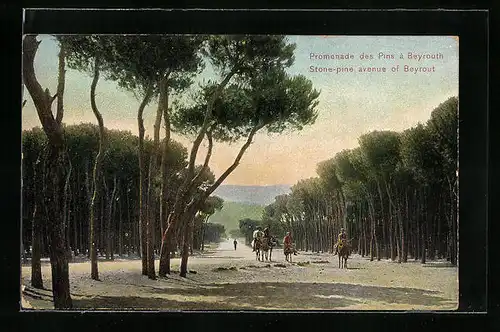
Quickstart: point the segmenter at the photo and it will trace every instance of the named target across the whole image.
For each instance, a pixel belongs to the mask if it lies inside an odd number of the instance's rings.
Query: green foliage
[[[227,230],[239,229],[239,225],[238,223],[240,219],[248,218],[255,219],[261,219],[263,211],[263,207],[259,205],[255,205],[235,202],[224,202],[224,206],[221,210],[217,211],[211,216],[210,221],[214,223],[218,223],[224,225]]]
[[[204,214],[209,216],[213,215],[216,211],[220,211],[223,207],[224,203],[223,199],[217,196],[211,196],[206,199],[204,203],[200,209],[200,212]]]
[[[262,221],[260,220],[248,218],[243,218],[238,221],[239,227],[239,231],[245,238],[247,244],[251,243],[252,239],[253,233],[257,228],[258,227],[262,227]]]
[[[115,176],[119,187],[117,200],[129,204],[129,209],[122,217],[138,218],[139,177],[137,137],[128,131],[106,129],[108,140],[108,148],[104,156],[101,172],[110,193],[113,188]],[[71,214],[71,218],[76,218],[81,226],[87,230],[88,224],[88,208],[89,200],[86,189],[86,183],[92,185],[91,180],[94,161],[98,151],[99,138],[97,125],[86,123],[65,126],[65,133],[69,158],[72,165],[72,170],[70,182],[70,202],[71,209],[78,209],[78,214]],[[23,218],[29,222],[34,206],[33,191],[34,181],[41,181],[41,173],[34,178],[33,164],[38,160],[43,163],[44,155],[43,150],[47,140],[45,134],[40,128],[36,127],[31,130],[24,130],[22,134],[23,164]],[[167,156],[167,166],[171,171],[167,180],[167,204],[172,205],[174,199],[178,189],[183,180],[187,164],[187,149],[178,142],[171,140]],[[214,174],[208,168],[205,173],[201,176],[191,195],[195,195],[204,187],[214,182]],[[145,140],[145,156],[148,161],[152,150],[152,143],[150,139]],[[209,197],[208,203],[219,209],[221,201],[216,197]],[[151,182],[159,194],[160,177]],[[28,232],[31,223],[27,222],[24,226]],[[85,244],[88,240],[88,236],[81,240]],[[105,199],[109,198],[105,195],[101,195]],[[132,225],[139,226],[135,221]],[[124,211],[127,205],[123,205]],[[132,227],[130,223],[127,227]]]
[[[385,178],[391,174],[396,168],[399,162],[400,141],[398,133],[389,131],[373,131],[373,132],[363,135],[359,138],[359,143],[364,157],[369,170],[369,174],[374,177],[381,177]]]
[[[318,103],[319,92],[313,89],[312,83],[303,76],[289,77],[282,71],[277,70],[273,72],[266,72],[252,79],[251,83],[247,86],[240,84],[232,84],[222,91],[215,101],[211,129],[214,139],[226,142],[233,142],[249,135],[250,131],[257,126],[261,125],[265,127],[269,133],[280,133],[286,130],[300,130],[306,125],[313,124],[317,117],[316,107]],[[202,126],[206,110],[216,88],[214,84],[202,87],[201,91],[196,95],[192,106],[178,103],[173,107],[172,123],[177,131],[191,135],[197,132]]]
[[[153,89],[155,95],[159,93],[159,82],[167,73],[171,73],[168,83],[169,90],[180,92],[190,86],[195,75],[201,72],[203,65],[201,54],[201,48],[205,38],[199,36],[172,35],[64,35],[57,38],[66,47],[68,67],[74,69],[92,74],[95,58],[99,59],[100,70],[106,79],[117,82],[119,86],[138,95],[143,95],[150,85]]]
[[[203,226],[205,226],[205,242],[220,242],[221,240],[222,239],[226,237],[226,231],[224,226],[220,224],[211,223],[207,223]]]
[[[401,250],[403,245],[412,247],[414,257],[421,254],[421,246],[429,246],[429,256],[437,246],[441,253],[446,252],[450,260],[454,262],[453,254],[456,250],[456,236],[452,232],[457,221],[455,211],[456,205],[457,129],[458,99],[453,97],[438,106],[432,113],[426,125],[420,124],[401,133],[390,131],[374,131],[361,135],[358,148],[340,151],[334,157],[317,164],[317,177],[298,181],[291,189],[291,194],[276,197],[275,202],[265,207],[263,221],[275,221],[283,228],[291,229],[301,249],[328,250],[338,230],[347,222],[347,229],[354,241],[365,241],[364,253],[369,249],[365,245],[372,245],[371,253],[379,255],[381,251],[396,250],[396,242]],[[422,229],[435,233],[427,235]],[[415,237],[417,230],[422,238]],[[389,244],[386,238],[392,238]]]
[[[452,97],[440,105],[431,113],[431,117],[427,122],[427,127],[436,151],[441,158],[442,165],[446,172],[454,172],[457,166],[458,140],[454,138],[458,135],[458,98]]]
[[[295,44],[288,44],[286,36],[279,36],[263,35],[259,36],[253,35],[220,35],[218,36],[210,36],[203,51],[204,55],[208,58],[218,74],[223,77],[234,69],[240,78],[249,79],[256,72],[269,70],[274,68],[289,67],[293,64],[294,56]]]
[[[244,237],[243,233],[242,235],[239,229],[233,229],[229,231],[229,233],[230,237],[235,238]]]
[[[313,89],[311,82],[302,76],[290,77],[284,72],[293,62],[294,44],[288,44],[284,36],[212,36],[208,40],[204,53],[222,79],[234,76],[233,83],[221,87],[219,82],[208,82],[200,86],[199,91],[194,95],[190,104],[175,103],[172,112],[172,122],[176,131],[189,135],[197,133],[204,122],[207,112],[211,114],[210,130],[217,141],[232,142],[248,135],[256,127],[266,127],[268,132],[280,133],[287,129],[298,130],[314,122],[317,116],[315,109],[319,92]]]
[[[404,165],[408,170],[410,170],[417,180],[424,183],[435,180],[436,173],[439,169],[440,161],[434,148],[432,140],[428,130],[423,125],[419,124],[419,125],[404,132],[402,138],[401,154]]]

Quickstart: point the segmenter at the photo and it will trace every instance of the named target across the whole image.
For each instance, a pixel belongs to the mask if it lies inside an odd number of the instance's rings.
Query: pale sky
[[[238,167],[226,180],[224,184],[253,185],[295,184],[298,180],[315,176],[316,163],[333,157],[338,151],[356,147],[358,136],[373,130],[391,130],[400,131],[427,120],[434,108],[451,96],[458,96],[458,41],[456,37],[438,36],[289,36],[290,42],[296,43],[295,64],[289,69],[290,74],[303,74],[312,81],[315,88],[321,92],[317,108],[319,115],[315,123],[299,132],[268,136],[265,132],[257,134]],[[100,80],[97,87],[96,100],[107,128],[128,130],[137,135],[137,110],[140,103],[131,93],[123,91],[113,82]],[[90,107],[90,92],[91,76],[68,69],[66,77],[64,123],[69,124],[84,122],[97,123]],[[50,37],[44,35],[35,60],[35,70],[42,87],[49,87],[51,93],[55,93],[57,84],[58,46]],[[217,177],[232,163],[243,141],[231,145],[215,143],[210,166]],[[40,125],[31,97],[25,92],[24,97],[28,102],[22,112],[22,124],[24,130]],[[157,104],[155,100],[145,110],[146,135],[152,136],[154,117]],[[310,72],[310,66],[325,67],[353,67],[354,72]],[[341,60],[314,59],[311,53],[318,55],[351,53],[355,59]],[[408,52],[420,54],[443,54],[439,59],[408,59]],[[404,66],[434,68],[432,72],[403,72]],[[360,66],[367,67],[386,67],[387,72],[358,72]],[[172,135],[190,150],[192,140]],[[394,59],[377,59],[380,52],[394,55]],[[359,59],[360,53],[373,54],[374,60]],[[206,150],[204,146],[198,153],[198,160],[201,164]],[[213,72],[208,68],[202,77],[214,79]],[[390,68],[399,64],[399,72],[393,73]]]

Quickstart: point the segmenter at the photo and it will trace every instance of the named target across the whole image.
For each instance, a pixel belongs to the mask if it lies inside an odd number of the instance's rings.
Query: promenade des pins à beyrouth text
[[[348,73],[397,73],[401,72],[414,74],[423,73],[432,73],[436,71],[436,66],[431,62],[443,59],[443,53],[422,53],[410,52],[397,54],[380,52],[376,55],[369,53],[362,53],[356,54],[348,52],[346,53],[333,54],[323,53],[309,53],[309,60],[314,61],[320,61],[325,62],[325,65],[310,64],[309,68],[309,72],[320,73],[331,73],[335,74]],[[388,61],[383,65],[372,65],[371,60],[377,60]],[[349,62],[354,59],[363,61],[361,64],[352,65]],[[326,61],[332,61],[334,65],[327,64]],[[405,63],[400,63],[402,59]]]

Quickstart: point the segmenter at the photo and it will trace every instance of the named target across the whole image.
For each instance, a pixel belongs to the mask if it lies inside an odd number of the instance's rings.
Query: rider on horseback
[[[263,234],[264,239],[268,242],[268,245],[270,245],[270,238],[271,240],[270,233],[270,227],[268,226],[264,229]]]
[[[335,246],[335,254],[338,254],[339,248],[339,247],[342,248],[342,247],[345,243],[347,239],[347,235],[344,228],[341,228],[341,231],[338,236],[338,240]]]
[[[284,249],[285,253],[292,245],[292,239],[289,231],[288,233],[287,231],[286,235],[283,240]]]
[[[252,243],[253,251],[254,253],[256,250],[256,242],[262,238],[264,234],[260,229],[262,228],[259,225],[253,233],[253,239]]]

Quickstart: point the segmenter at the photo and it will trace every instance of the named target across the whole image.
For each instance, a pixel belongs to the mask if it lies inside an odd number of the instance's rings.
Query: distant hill
[[[256,186],[226,185],[220,185],[213,194],[222,198],[228,202],[236,202],[254,205],[260,205],[264,206],[273,203],[276,196],[289,193],[291,186],[289,185]]]
[[[242,219],[247,218],[259,220],[261,219],[264,206],[260,205],[225,201],[222,210],[217,212],[209,218],[209,222],[213,223],[217,223],[221,224],[225,226],[226,234],[229,234],[229,231],[233,229],[239,229],[239,220]]]

